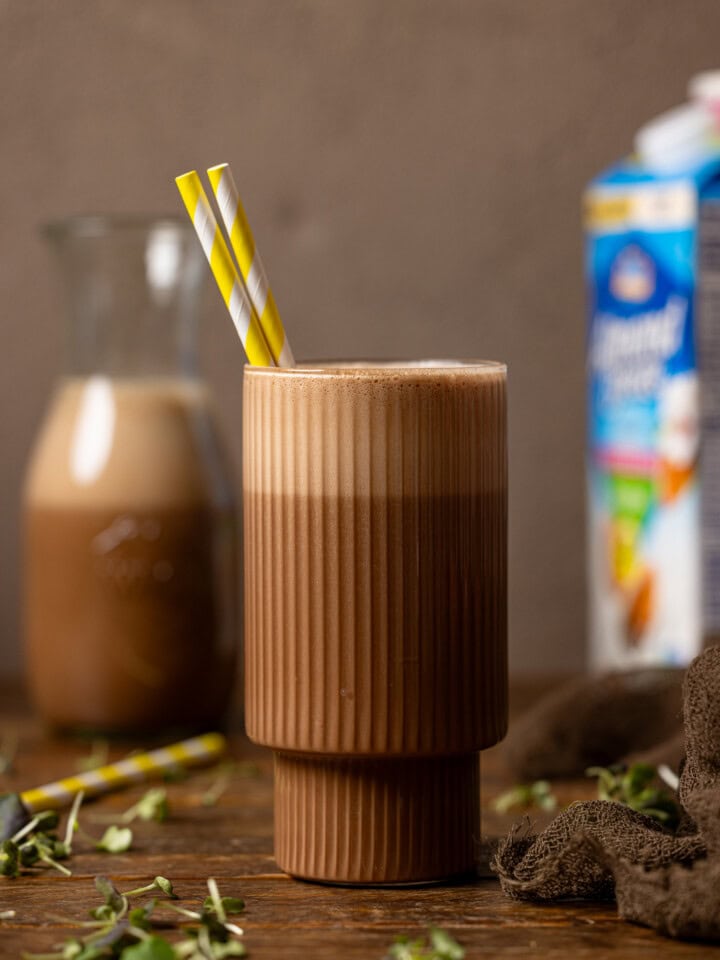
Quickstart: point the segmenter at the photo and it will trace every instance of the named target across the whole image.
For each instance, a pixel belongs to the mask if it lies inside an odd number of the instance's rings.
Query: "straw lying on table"
[[[235,325],[250,364],[264,366],[294,366],[294,359],[266,275],[228,165],[222,164],[207,170],[238,262],[238,270],[211,207],[197,172],[193,170],[176,178],[176,183],[221,293]]]
[[[223,754],[226,746],[225,738],[220,733],[210,733],[162,748],[132,756],[126,759],[80,774],[28,790],[20,794],[20,798],[27,809],[31,812],[48,809],[55,809],[69,804],[77,793],[82,791],[89,797],[112,791],[127,785],[170,770],[176,770],[211,762]]]

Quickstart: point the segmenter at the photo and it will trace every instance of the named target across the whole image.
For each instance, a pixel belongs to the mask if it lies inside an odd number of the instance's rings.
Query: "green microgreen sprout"
[[[209,892],[212,905],[212,910],[216,915],[220,923],[225,924],[227,920],[225,911],[219,892],[217,884],[214,878],[209,878],[207,882]]]
[[[546,780],[539,780],[529,784],[522,784],[516,785],[496,798],[493,803],[493,809],[499,813],[505,813],[515,809],[527,810],[534,807],[547,812],[552,812],[558,807],[558,801],[552,790],[550,783]]]
[[[165,788],[155,787],[146,791],[139,800],[134,803],[118,817],[114,816],[110,817],[102,815],[95,816],[95,821],[117,821],[125,825],[137,820],[163,822],[170,816],[170,807]]]
[[[89,755],[79,758],[76,762],[76,769],[81,772],[91,771],[108,763],[109,754],[109,742],[104,739],[97,739],[92,741]]]
[[[131,848],[133,837],[132,831],[126,827],[121,827],[114,824],[108,826],[100,838],[94,837],[81,827],[77,815],[83,795],[79,794],[75,799],[69,818],[66,833],[66,843],[68,856],[71,851],[70,841],[75,830],[98,851],[113,853],[123,853]]]
[[[242,899],[233,897],[222,897],[221,902],[223,910],[226,915],[231,915],[240,913],[244,908],[244,902]],[[212,912],[217,912],[215,903],[212,896],[207,896],[203,903],[203,909]]]
[[[586,770],[586,776],[597,778],[598,796],[601,800],[617,802],[625,805],[636,811],[652,818],[671,829],[678,825],[680,817],[680,807],[674,796],[662,786],[658,786],[659,772],[655,766],[643,763],[636,763],[628,767],[624,765],[614,765],[610,767],[591,767]]]
[[[23,867],[31,867],[41,864],[50,866],[67,876],[72,872],[57,861],[68,858],[69,853],[65,843],[59,840],[54,830],[60,820],[56,811],[41,811],[34,816],[10,838],[4,841],[0,847],[0,875],[16,878]]]
[[[66,829],[63,842],[68,856],[72,853],[72,842],[74,834],[79,828],[78,815],[80,807],[84,798],[84,792],[80,791],[75,796],[68,815],[68,819],[66,825]]]
[[[208,878],[207,883],[210,896],[203,902],[203,914],[210,915],[215,914],[220,924],[224,926],[226,930],[239,936],[243,935],[243,930],[227,920],[227,913],[240,913],[244,908],[244,902],[237,898],[221,898],[217,884],[214,878]]]
[[[136,896],[145,893],[149,893],[157,890],[174,900],[179,898],[174,892],[172,884],[170,880],[161,876],[156,876],[152,882],[146,886],[140,887],[128,892],[125,896]]]
[[[72,936],[54,952],[46,954],[23,954],[24,960],[99,960],[103,958],[122,960],[221,960],[225,958],[246,956],[246,948],[235,937],[242,935],[242,929],[227,921],[228,904],[236,905],[243,903],[236,897],[221,897],[216,882],[211,878],[207,882],[212,909],[203,907],[201,912],[188,910],[168,901],[155,899],[138,906],[131,905],[131,899],[156,891],[176,899],[171,882],[166,878],[156,876],[150,884],[122,893],[108,877],[96,877],[95,885],[104,902],[90,911],[91,921],[82,921],[79,925],[92,931],[82,937]],[[184,918],[169,924],[167,919],[156,920],[155,910],[167,907]],[[156,932],[155,923],[161,923],[164,930],[171,926],[177,939],[170,940]],[[187,926],[187,919],[193,920],[193,926]]]
[[[226,791],[230,783],[233,770],[235,766],[231,761],[220,765],[218,768],[218,774],[215,779],[201,796],[201,802],[203,806],[215,806],[220,798]]]
[[[14,834],[12,838],[10,838],[11,842],[17,843],[26,836],[34,831],[39,827],[41,820],[40,816],[36,815]]]
[[[67,877],[72,876],[72,871],[58,861],[67,858],[67,854],[61,843],[50,836],[41,833],[36,835],[34,842],[39,861],[52,867]]]
[[[465,956],[465,949],[452,937],[445,931],[439,928],[431,927],[428,936],[429,942],[421,938],[412,940],[404,936],[398,937],[388,951],[385,960],[462,960]]]
[[[42,811],[35,814],[8,839],[0,843],[0,876],[17,877],[21,870],[44,866],[50,866],[66,876],[71,876],[72,872],[60,862],[69,859],[73,850],[73,841],[76,834],[89,842],[99,851],[114,853],[124,852],[130,848],[132,841],[132,831],[127,827],[109,826],[101,838],[92,837],[79,824],[79,812],[83,799],[83,792],[75,794],[68,816],[63,837],[59,837],[55,831],[60,820],[57,811]]]
[[[127,896],[120,893],[110,879],[103,876],[96,876],[95,881],[95,886],[98,891],[104,898],[104,903],[102,906],[90,911],[90,915],[97,919],[102,919],[96,915],[100,912],[104,912],[116,919],[124,915],[128,908]]]
[[[168,818],[170,811],[166,790],[160,786],[148,790],[140,799],[121,815],[120,820],[123,824],[128,824],[135,820],[164,822]]]
[[[4,841],[0,847],[0,875],[14,878],[19,875],[20,865],[19,845],[13,840],[9,839]]]
[[[127,851],[131,848],[133,837],[132,830],[127,827],[120,827],[116,825],[110,825],[105,831],[100,839],[96,841],[95,846],[97,850],[105,852],[116,853],[123,853]]]
[[[123,960],[177,960],[178,955],[169,942],[162,937],[155,935],[151,935],[146,939],[123,949],[121,956]]]

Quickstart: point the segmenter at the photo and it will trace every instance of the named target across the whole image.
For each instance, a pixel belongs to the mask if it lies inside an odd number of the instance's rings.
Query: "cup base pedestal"
[[[283,871],[301,878],[332,883],[361,885],[431,883],[474,872],[480,846],[479,757],[477,753],[437,757],[337,757],[275,752],[275,858]]]

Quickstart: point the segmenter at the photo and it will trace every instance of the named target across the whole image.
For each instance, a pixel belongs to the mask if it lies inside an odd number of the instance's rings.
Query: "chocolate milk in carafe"
[[[71,312],[71,350],[67,373],[57,385],[31,457],[24,490],[24,627],[30,689],[37,709],[46,722],[60,728],[107,733],[142,733],[206,728],[221,721],[232,690],[237,646],[236,517],[231,477],[218,435],[210,397],[195,369],[195,322],[202,275],[202,253],[190,226],[171,220],[78,218],[51,225],[46,232],[59,257]]]

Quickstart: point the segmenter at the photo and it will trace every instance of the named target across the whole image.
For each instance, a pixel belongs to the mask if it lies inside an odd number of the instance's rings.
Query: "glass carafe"
[[[29,687],[38,712],[53,727],[110,734],[192,730],[218,724],[225,713],[233,685],[237,646],[237,534],[233,479],[219,439],[209,394],[196,369],[196,332],[199,298],[205,272],[201,249],[190,225],[170,219],[87,217],[52,223],[44,231],[59,261],[69,309],[71,346],[65,375],[58,384],[32,454],[24,489],[24,625]]]

